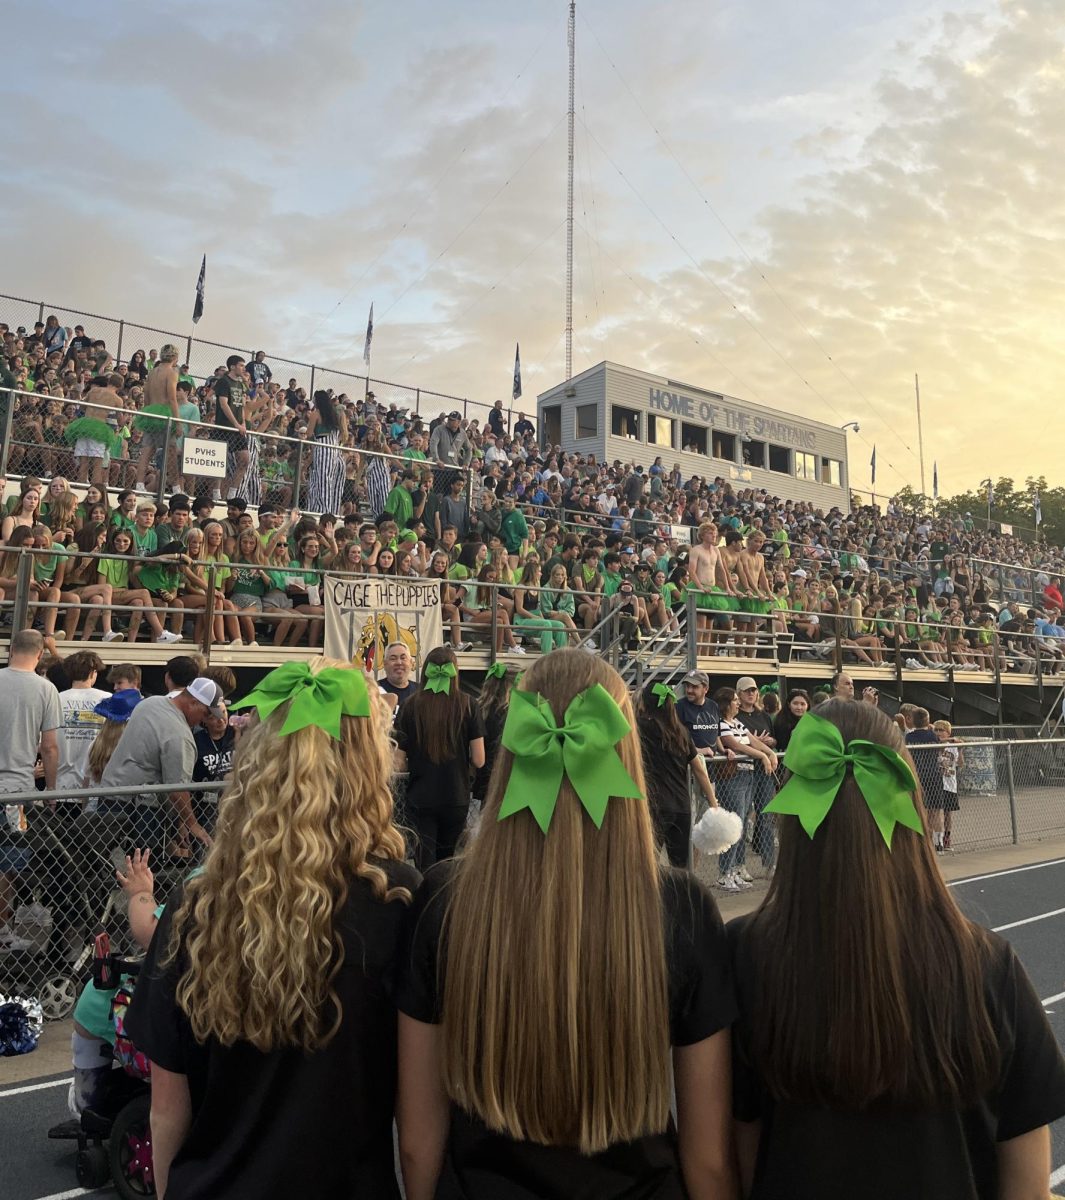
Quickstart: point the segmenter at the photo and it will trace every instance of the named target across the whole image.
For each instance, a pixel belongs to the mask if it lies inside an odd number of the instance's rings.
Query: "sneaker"
[[[136,483],[134,488],[135,492],[145,494],[147,490],[143,482]]]
[[[461,641],[454,646],[454,650],[458,653],[462,653],[470,651],[473,647],[473,642],[461,642]]]
[[[721,889],[730,892],[737,892],[741,890],[733,875],[721,876],[717,882],[716,886]]]
[[[515,645],[509,648],[509,653],[523,656],[527,653],[524,647],[520,645]]]
[[[55,641],[65,641],[67,637],[66,632],[62,630],[57,630],[51,635]]]
[[[247,648],[259,648],[259,644],[258,644],[257,640],[253,640],[245,644]]]
[[[154,639],[156,643],[160,643],[171,644],[179,642],[183,640],[182,635],[164,630],[161,634]]]
[[[230,648],[238,648],[244,645],[242,638],[238,637],[230,641]]]
[[[235,498],[238,490],[234,487],[227,488],[227,500]]]
[[[744,891],[753,889],[753,883],[743,879],[737,872],[732,878],[737,890]]]
[[[124,634],[116,631],[109,632],[104,632],[102,640],[108,643],[124,640]]]
[[[739,880],[748,884],[753,883],[753,879],[747,870],[745,866],[741,866],[735,873],[738,879]]]
[[[211,497],[213,502],[217,504],[221,502],[221,493],[220,488],[216,487],[212,490]]]
[[[593,638],[586,638],[582,644],[584,649],[589,650],[594,652],[598,652],[598,648]]]

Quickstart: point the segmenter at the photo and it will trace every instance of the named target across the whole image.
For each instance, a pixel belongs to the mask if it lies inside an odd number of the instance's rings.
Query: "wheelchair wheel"
[[[155,1195],[149,1119],[150,1107],[150,1093],[146,1091],[125,1105],[115,1118],[109,1139],[109,1152],[111,1176],[118,1195],[123,1200],[138,1200]]]
[[[79,1184],[86,1189],[95,1189],[111,1182],[111,1173],[108,1152],[101,1144],[95,1143],[78,1152],[75,1167],[76,1177]]]
[[[78,983],[69,975],[54,975],[45,980],[40,986],[38,997],[41,1003],[43,1016],[46,1021],[54,1021],[64,1019],[72,1013],[77,1001],[79,992]]]

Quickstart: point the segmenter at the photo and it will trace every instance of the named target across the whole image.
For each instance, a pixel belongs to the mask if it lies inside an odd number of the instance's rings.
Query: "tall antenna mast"
[[[571,0],[569,7],[568,30],[569,72],[568,135],[568,174],[566,230],[566,283],[565,306],[565,377],[568,381],[572,377],[573,295],[573,238],[574,216],[574,155],[575,89],[575,0]]]

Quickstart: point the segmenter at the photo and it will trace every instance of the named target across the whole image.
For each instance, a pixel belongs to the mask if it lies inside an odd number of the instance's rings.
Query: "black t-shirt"
[[[216,399],[215,408],[215,426],[234,427],[224,412],[219,400],[223,398],[227,401],[234,417],[237,425],[243,423],[243,415],[244,403],[247,391],[245,383],[241,380],[234,380],[224,375],[215,382],[214,391]]]
[[[418,683],[412,679],[405,687],[400,688],[390,683],[387,678],[383,678],[378,681],[382,690],[397,697],[397,705],[396,709],[397,715],[405,702],[418,691],[419,687]]]
[[[642,718],[638,723],[649,802],[652,811],[671,814],[690,813],[691,807],[688,783],[688,764],[699,755],[689,733],[686,739],[687,749],[683,755],[662,744],[661,726],[656,721]]]
[[[184,969],[184,956],[164,969],[160,965],[181,896],[172,897],[160,921],[138,980],[127,1023],[135,1044],[164,1069],[187,1076],[192,1110],[190,1130],[171,1167],[167,1200],[282,1200],[301,1195],[398,1198],[400,1194],[395,1175],[392,1124],[396,1082],[396,1012],[386,992],[386,981],[396,969],[406,906],[402,901],[378,902],[366,880],[356,879],[337,921],[346,954],[335,984],[344,1016],[338,1033],[326,1047],[310,1055],[297,1048],[263,1053],[242,1042],[226,1048],[210,1040],[205,1046],[194,1041],[187,1019],[175,1002],[176,985]],[[419,874],[405,863],[379,861],[391,885],[416,889]]]
[[[720,734],[721,713],[714,701],[706,699],[700,707],[683,697],[676,704],[676,712],[681,722],[690,732],[695,746],[699,749],[716,746]]]
[[[197,760],[193,774],[193,781],[215,781],[223,779],[231,770],[236,737],[236,731],[228,725],[221,738],[216,742],[202,726],[194,732],[197,751]],[[212,799],[217,799],[216,795],[212,794]]]
[[[601,1200],[683,1200],[688,1194],[682,1183],[673,1124],[656,1135],[614,1145],[598,1155],[584,1156],[572,1148],[535,1145],[492,1132],[477,1118],[453,1105],[445,1162],[436,1194],[438,1200],[558,1200],[586,1197]],[[663,873],[663,904],[665,924],[671,1042],[675,1047],[695,1044],[730,1026],[736,1014],[725,933],[717,905],[708,890],[688,872],[670,868]],[[457,860],[448,860],[431,868],[406,917],[408,938],[400,963],[395,1000],[400,1011],[423,1023],[439,1023],[442,1017],[443,979],[438,973],[443,923]]]
[[[485,736],[484,722],[478,709],[472,704],[468,704],[466,716],[458,738],[458,751],[457,756],[440,764],[431,761],[416,741],[416,728],[409,705],[404,705],[397,714],[394,729],[397,744],[406,754],[409,774],[406,797],[407,806],[414,808],[441,808],[468,804],[470,793],[470,773],[469,742]]]
[[[967,1111],[847,1113],[775,1101],[767,1092],[751,1060],[751,1026],[760,1019],[757,976],[748,916],[730,921],[728,928],[741,1015],[733,1030],[734,1117],[743,1122],[762,1120],[762,1130],[751,1200],[828,1200],[860,1194],[863,1200],[899,1200],[903,1197],[933,1197],[937,1200],[998,1200],[996,1145],[1065,1116],[1065,1064],[1040,1002],[1014,951],[1006,941],[992,934],[993,952],[986,979],[986,995],[1002,1053],[1001,1087]]]
[[[485,765],[476,771],[472,792],[475,799],[484,801],[501,740],[502,733],[509,710],[508,705],[494,709],[484,721],[485,753]]]
[[[921,749],[911,754],[917,770],[917,774],[926,801],[941,802],[943,790],[942,775],[938,752],[926,749]],[[926,728],[911,730],[906,735],[907,746],[939,746],[939,739],[933,730]]]

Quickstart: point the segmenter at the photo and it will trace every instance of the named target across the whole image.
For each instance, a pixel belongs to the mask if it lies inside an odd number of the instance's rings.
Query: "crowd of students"
[[[668,731],[686,756],[670,700],[648,688],[634,704],[622,680],[599,656],[565,649],[541,657],[516,681],[500,663],[476,704],[462,696],[454,656],[446,647],[426,661],[416,689],[398,652],[380,689],[352,665],[322,659],[278,669],[243,700],[252,716],[240,740],[204,867],[168,897],[147,896],[144,911],[165,899],[125,1027],[151,1061],[155,1186],[168,1199],[309,1192],[399,1197],[392,1119],[397,1121],[400,1171],[407,1200],[454,1197],[729,1198],[935,1195],[949,1200],[1048,1195],[1049,1123],[1065,1113],[1065,1066],[1037,997],[1008,942],[964,918],[938,873],[928,827],[933,805],[901,731],[870,698],[848,699],[846,679],[808,715],[794,694],[770,723],[791,767],[775,800],[780,852],[768,894],[755,913],[724,925],[712,895],[692,873],[661,858],[664,778],[651,782]],[[472,785],[484,795],[477,825],[453,838],[438,824],[445,860],[413,867],[390,792],[392,730],[413,774],[406,805],[425,810],[436,798],[414,780],[442,778],[443,808]]]

